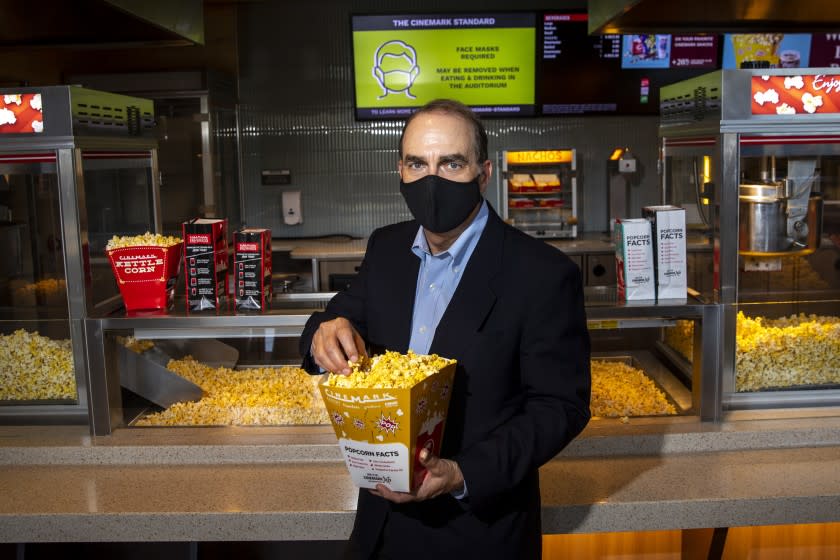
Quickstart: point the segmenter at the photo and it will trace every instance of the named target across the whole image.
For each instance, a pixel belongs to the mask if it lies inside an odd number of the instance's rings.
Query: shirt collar
[[[436,256],[440,257],[449,254],[453,259],[453,264],[458,265],[468,256],[467,251],[469,247],[474,246],[473,240],[480,236],[483,231],[488,219],[489,213],[486,200],[482,200],[480,209],[473,220],[469,225],[448,249],[448,250]],[[412,250],[421,260],[426,256],[432,256],[425,236],[423,227],[420,226],[413,242]]]

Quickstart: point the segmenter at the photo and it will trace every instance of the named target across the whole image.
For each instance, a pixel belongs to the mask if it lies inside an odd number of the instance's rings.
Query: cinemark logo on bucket
[[[258,252],[259,248],[257,243],[238,243],[236,250],[240,252]]]
[[[187,242],[190,244],[210,244],[211,242],[210,236],[207,234],[189,234],[187,237]]]

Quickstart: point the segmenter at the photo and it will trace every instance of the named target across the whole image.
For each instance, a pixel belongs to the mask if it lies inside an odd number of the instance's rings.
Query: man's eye
[[[424,166],[422,163],[418,162],[412,162],[408,164],[409,169],[415,170],[419,170],[423,168]]]
[[[463,168],[463,164],[459,162],[456,162],[452,161],[454,162],[449,162],[445,164],[445,167],[450,170],[459,170]]]

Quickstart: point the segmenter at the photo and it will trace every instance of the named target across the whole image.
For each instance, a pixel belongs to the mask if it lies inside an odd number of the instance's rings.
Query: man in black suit
[[[372,234],[358,276],[347,291],[337,294],[323,312],[312,315],[300,340],[305,369],[350,373],[347,363],[367,354],[365,348],[438,354],[458,361],[441,455],[420,452],[427,471],[424,481],[414,493],[393,492],[385,486],[360,491],[356,519],[348,550],[349,558],[448,559],[539,559],[541,555],[539,467],[551,459],[583,429],[589,419],[590,347],[585,318],[580,271],[562,252],[504,223],[482,197],[494,170],[487,154],[487,135],[473,111],[456,101],[440,100],[427,104],[407,120],[400,141],[400,189],[415,220],[381,228]]]

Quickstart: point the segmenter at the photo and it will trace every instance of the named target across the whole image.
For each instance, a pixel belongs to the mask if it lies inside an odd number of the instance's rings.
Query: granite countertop
[[[356,493],[328,425],[293,428],[182,428],[124,429],[104,437],[90,437],[84,427],[0,427],[0,542],[101,541],[331,540],[347,538],[353,523]],[[753,419],[710,424],[683,418],[664,423],[649,419],[632,419],[629,425],[608,421],[594,421],[570,447],[541,469],[544,533],[651,530],[840,521],[840,416],[808,418]]]

